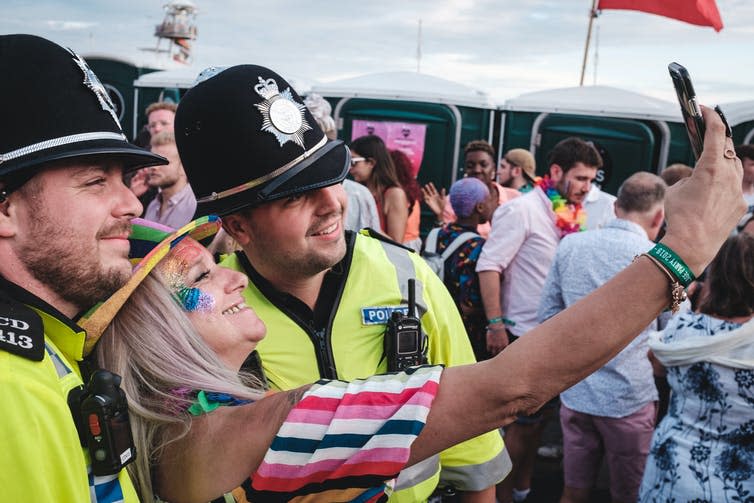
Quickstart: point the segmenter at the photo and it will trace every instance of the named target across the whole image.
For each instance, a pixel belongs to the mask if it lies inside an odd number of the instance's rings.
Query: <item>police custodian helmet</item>
[[[181,160],[198,203],[197,215],[215,214],[224,215],[275,200],[340,183],[347,175],[350,164],[350,153],[342,140],[329,141],[294,89],[279,75],[267,68],[253,65],[241,65],[219,70],[209,69],[201,74],[196,85],[181,99],[175,118],[175,137]]]
[[[72,51],[37,36],[17,34],[0,36],[0,132],[0,179],[30,178],[38,167],[48,162],[81,156],[102,155],[117,157],[127,169],[167,163],[165,159],[128,143],[115,114],[113,105],[107,92],[84,60]]]

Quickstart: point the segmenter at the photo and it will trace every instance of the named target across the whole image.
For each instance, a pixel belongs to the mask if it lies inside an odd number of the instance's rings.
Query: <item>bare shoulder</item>
[[[387,189],[384,196],[386,201],[396,202],[405,202],[407,205],[408,199],[404,190],[400,187],[395,186]]]

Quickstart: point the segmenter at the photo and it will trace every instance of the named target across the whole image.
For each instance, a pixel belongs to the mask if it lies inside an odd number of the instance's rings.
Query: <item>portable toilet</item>
[[[597,181],[605,191],[615,194],[621,183],[633,173],[642,170],[659,174],[667,165],[678,162],[693,165],[693,156],[678,104],[613,87],[603,86],[584,86],[528,93],[506,101],[502,107],[502,122],[498,151],[503,153],[512,148],[525,148],[530,150],[536,159],[538,175],[547,173],[546,156],[557,142],[571,136],[577,136],[594,143],[603,155],[604,167],[598,174]]]
[[[733,136],[734,145],[754,143],[754,101],[740,101],[720,105],[732,130]]]
[[[133,82],[142,76],[157,71],[157,68],[141,62],[123,57],[100,54],[88,54],[83,56],[87,63],[97,76],[107,91],[113,103],[117,117],[125,134],[133,138],[135,129],[134,89]]]
[[[347,143],[364,134],[379,134],[390,148],[403,150],[410,158],[420,183],[434,182],[436,186],[448,188],[463,172],[463,146],[471,140],[482,139],[492,142],[495,107],[486,93],[459,83],[417,72],[387,72],[361,76],[313,86],[311,91],[324,97],[331,103],[339,137]]]

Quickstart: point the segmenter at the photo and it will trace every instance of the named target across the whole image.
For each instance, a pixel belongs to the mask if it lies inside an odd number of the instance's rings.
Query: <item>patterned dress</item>
[[[667,378],[672,390],[669,411],[655,432],[639,495],[639,502],[754,502],[754,370],[750,368],[735,368],[703,361],[687,364],[667,367]],[[702,314],[687,312],[673,318],[660,337],[660,341],[669,345],[682,344],[693,337],[721,337],[742,326]]]
[[[313,385],[287,417],[257,470],[243,487],[248,502],[275,502],[290,501],[307,503],[345,501],[362,503],[385,501],[392,490],[394,479],[404,467],[409,457],[411,445],[423,428],[438,388],[442,366],[423,366],[398,373],[381,375],[351,382],[335,381],[321,381]]]
[[[477,362],[491,357],[486,348],[486,318],[483,311],[478,277],[476,271],[476,265],[482,249],[485,239],[481,237],[476,237],[465,242],[445,261],[444,270],[444,282],[459,309],[461,316],[472,346]],[[459,235],[465,232],[476,232],[476,228],[451,223],[442,227],[437,238],[437,253],[441,254]],[[471,313],[464,313],[463,307],[476,310]]]

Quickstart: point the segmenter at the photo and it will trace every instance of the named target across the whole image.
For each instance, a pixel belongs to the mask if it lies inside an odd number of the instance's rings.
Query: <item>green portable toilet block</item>
[[[420,184],[432,181],[437,187],[447,188],[463,174],[463,148],[469,141],[481,139],[492,143],[495,107],[486,93],[459,83],[417,72],[388,72],[372,74],[313,86],[311,91],[324,97],[331,103],[339,137],[348,143],[362,134],[377,134],[386,141],[388,148],[398,148],[408,154]],[[426,231],[433,224],[434,216],[423,206],[422,230]]]
[[[594,143],[604,156],[604,169],[599,172],[597,180],[605,191],[615,194],[621,183],[634,172],[647,171],[659,174],[669,164],[680,162],[693,165],[693,158],[678,104],[617,88],[605,86],[585,86],[528,93],[507,101],[500,107],[502,124],[498,150],[504,152],[512,148],[527,148],[535,155],[538,175],[547,173],[546,155],[557,142],[570,136],[577,136]]]

